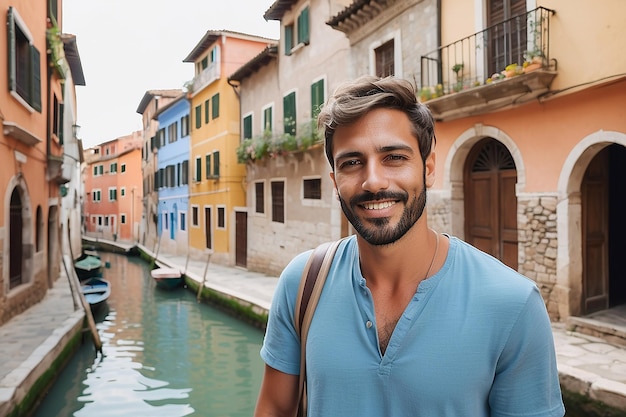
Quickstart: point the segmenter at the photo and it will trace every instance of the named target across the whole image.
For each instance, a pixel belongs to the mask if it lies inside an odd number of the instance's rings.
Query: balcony
[[[201,72],[194,77],[192,87],[192,92],[199,91],[205,87],[209,85],[220,78],[221,74],[219,62],[213,62]]]
[[[437,121],[446,121],[511,108],[532,101],[549,90],[551,83],[556,76],[557,61],[550,57],[549,43],[550,33],[550,18],[554,11],[541,7],[532,11],[515,17],[448,45],[443,46],[421,58],[421,87],[419,93],[421,101],[427,104]]]

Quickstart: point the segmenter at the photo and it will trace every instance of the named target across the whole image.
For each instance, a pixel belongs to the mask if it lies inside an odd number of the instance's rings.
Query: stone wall
[[[536,282],[545,301],[551,319],[555,321],[559,320],[557,295],[554,291],[557,279],[557,216],[556,212],[557,200],[556,195],[545,195],[533,196],[518,196],[518,231],[519,271]]]

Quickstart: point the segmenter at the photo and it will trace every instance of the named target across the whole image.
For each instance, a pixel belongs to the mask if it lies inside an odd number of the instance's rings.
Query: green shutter
[[[196,158],[196,173],[195,177],[196,181],[201,181],[201,158]]]
[[[211,156],[212,155],[208,154],[205,157],[205,164],[206,178],[210,178],[211,176]]]
[[[285,44],[285,55],[290,55],[293,48],[294,47],[293,42],[294,39],[293,26],[291,25],[284,27],[285,35],[284,34]]]
[[[199,105],[195,107],[195,125],[196,129],[199,129],[200,128],[202,123],[201,114],[201,105]]]
[[[283,98],[283,106],[284,128],[284,133],[295,135],[296,133],[296,97],[294,91]]]
[[[212,118],[215,119],[219,117],[219,93],[218,93],[213,96],[211,101],[212,109]]]
[[[16,91],[16,49],[15,26],[15,21],[13,13],[13,7],[9,7],[7,15],[8,44],[8,75],[9,91]]]
[[[213,173],[215,177],[219,177],[220,173],[220,152],[216,150],[213,154]]]
[[[272,107],[269,107],[264,110],[264,131],[272,132],[273,131],[272,120]]]
[[[41,95],[40,53],[35,47],[31,45],[30,47],[31,57],[31,77],[30,96],[29,98],[31,106],[37,111],[41,112],[42,108]]]
[[[243,139],[251,139],[252,137],[252,115],[249,115],[243,118]]]
[[[324,102],[324,80],[322,79],[311,85],[311,114],[313,119],[317,118],[317,117]]]
[[[304,8],[298,17],[297,21],[298,43],[309,44],[310,39],[309,36],[309,7]]]
[[[208,124],[210,119],[209,118],[210,113],[209,110],[210,110],[209,105],[209,99],[208,99],[206,100],[205,101],[205,124]]]

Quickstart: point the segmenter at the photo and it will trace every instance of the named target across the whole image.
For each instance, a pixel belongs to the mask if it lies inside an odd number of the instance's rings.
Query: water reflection
[[[193,415],[235,417],[252,415],[260,383],[263,366],[259,353],[263,335],[261,331],[206,305],[197,303],[194,294],[183,288],[173,291],[166,291],[156,288],[150,277],[148,265],[138,258],[129,258],[119,255],[102,253],[103,261],[109,261],[112,268],[105,270],[105,277],[112,282],[111,295],[103,311],[96,311],[95,318],[103,345],[104,357],[95,354],[91,342],[87,340],[78,353],[71,361],[40,407],[35,417],[52,416],[166,416],[171,417]]]

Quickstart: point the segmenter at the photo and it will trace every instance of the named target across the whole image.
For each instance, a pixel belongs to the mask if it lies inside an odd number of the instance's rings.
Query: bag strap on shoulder
[[[299,384],[299,399],[298,416],[302,417],[306,416],[306,371],[305,363],[306,353],[306,341],[310,325],[328,273],[332,263],[336,251],[343,238],[337,241],[324,243],[315,248],[308,260],[303,271],[298,291],[295,308],[294,319],[295,330],[300,339],[301,349],[301,354]]]

